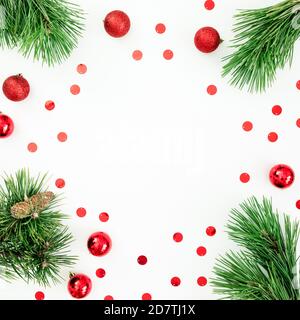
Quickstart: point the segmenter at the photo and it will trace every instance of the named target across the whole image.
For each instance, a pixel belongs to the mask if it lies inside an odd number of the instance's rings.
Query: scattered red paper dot
[[[142,300],[152,300],[152,298],[151,294],[147,293],[144,293],[142,296]]]
[[[200,256],[205,256],[207,251],[205,247],[201,246],[197,248],[197,254]]]
[[[70,87],[70,92],[74,95],[78,95],[80,92],[80,86],[75,84]]]
[[[166,31],[166,26],[162,23],[158,23],[155,28],[155,29],[157,33],[162,34]]]
[[[253,125],[252,122],[248,121],[245,121],[242,126],[243,130],[248,132],[252,130],[253,129]]]
[[[275,132],[270,132],[268,135],[268,140],[271,142],[276,142],[278,139],[278,134]]]
[[[178,232],[176,232],[175,234],[174,232],[173,239],[175,242],[181,242],[183,240],[183,236],[182,233]]]
[[[211,226],[209,226],[208,228],[207,226],[206,233],[208,236],[214,236],[216,234],[216,230],[215,227]]]
[[[297,119],[296,124],[300,129],[300,119]]]
[[[213,10],[215,6],[215,4],[213,0],[206,0],[204,4],[205,8],[208,10]]]
[[[282,112],[282,107],[278,105],[274,105],[276,106],[273,106],[272,111],[273,114],[277,116],[281,114]]]
[[[53,110],[55,107],[55,103],[51,100],[49,100],[45,102],[45,108],[49,111]]]
[[[106,295],[104,298],[104,300],[114,300],[114,298],[110,295]]]
[[[173,277],[171,280],[171,285],[174,286],[179,286],[181,283],[181,281],[179,277]]]
[[[243,183],[248,183],[250,180],[250,175],[247,173],[242,173],[240,176],[240,181]]]
[[[66,133],[65,132],[61,132],[57,135],[57,139],[61,142],[65,142],[66,141],[68,137]]]
[[[44,300],[45,296],[43,292],[39,291],[38,290],[35,294],[35,299],[38,300]]]
[[[217,87],[214,85],[209,85],[207,88],[207,93],[210,95],[215,95],[217,92]]]
[[[163,52],[163,56],[166,60],[170,60],[172,59],[174,55],[172,50],[168,49]]]
[[[207,279],[204,277],[202,276],[198,278],[197,281],[198,285],[201,286],[205,286],[207,283]]]
[[[64,179],[60,178],[56,180],[55,184],[57,188],[63,188],[65,186],[65,182]]]
[[[142,59],[143,55],[142,51],[138,50],[134,50],[136,51],[133,51],[132,56],[134,60],[138,61]]]
[[[84,217],[86,214],[86,209],[82,207],[81,207],[77,209],[76,212],[77,216],[80,217]]]
[[[103,278],[104,277],[106,273],[104,269],[100,268],[96,270],[96,276],[99,278]]]
[[[299,89],[300,91],[300,80],[298,80],[296,84],[297,89]]]
[[[80,74],[85,74],[87,71],[87,66],[84,64],[79,64],[77,67],[77,72]]]
[[[109,219],[109,214],[105,212],[103,212],[99,214],[99,220],[102,222],[107,222]]]
[[[300,209],[300,200],[297,200],[296,204],[296,208],[299,209]]]
[[[146,256],[142,255],[138,257],[137,260],[138,264],[143,265],[145,265],[146,264],[148,260]]]
[[[38,147],[37,144],[32,142],[33,143],[29,143],[27,147],[28,151],[33,153],[37,151]]]

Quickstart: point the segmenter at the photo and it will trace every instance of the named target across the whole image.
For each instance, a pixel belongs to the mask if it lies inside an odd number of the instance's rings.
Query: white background
[[[25,59],[15,51],[0,51],[0,82],[12,74],[22,73],[31,84],[31,96],[22,103],[13,103],[0,94],[0,110],[14,118],[16,129],[11,138],[0,140],[1,170],[11,173],[22,167],[30,167],[32,174],[50,172],[50,190],[57,191],[54,184],[57,178],[64,178],[66,182],[63,209],[70,217],[68,223],[76,239],[71,250],[80,258],[73,271],[87,274],[92,278],[93,288],[89,299],[101,299],[108,294],[117,299],[140,299],[143,292],[150,292],[154,299],[217,299],[210,286],[201,287],[196,284],[199,276],[210,277],[215,258],[234,246],[227,238],[224,228],[230,209],[251,195],[273,197],[274,206],[296,218],[299,214],[294,204],[300,196],[299,128],[294,124],[300,116],[299,93],[294,84],[300,77],[299,43],[296,47],[295,60],[292,68],[279,72],[277,82],[266,94],[254,95],[232,88],[221,76],[221,58],[227,54],[234,13],[237,8],[253,8],[272,4],[279,1],[243,0],[215,0],[216,6],[212,11],[204,10],[203,0],[121,0],[77,0],[87,14],[86,31],[72,57],[62,65],[50,69]],[[64,270],[65,283],[47,289],[18,281],[8,284],[0,280],[0,299],[33,299],[36,291],[43,290],[46,299],[71,299],[66,288],[68,270]],[[111,38],[104,31],[102,21],[107,13],[117,8],[128,13],[132,23],[130,33],[122,39]],[[214,54],[203,55],[194,47],[193,38],[196,31],[207,24],[219,30],[224,42]],[[296,180],[291,188],[284,190],[275,189],[268,180],[269,168],[278,163],[287,163],[295,170]],[[86,239],[93,231],[106,231],[113,239],[113,250],[105,257],[97,258],[90,255],[86,247]],[[248,172],[252,178],[248,184],[242,184],[238,179],[241,172]],[[81,93],[77,96],[70,95],[69,88],[74,82],[80,85]],[[167,28],[166,34],[158,35],[155,31],[155,24],[163,22]],[[89,70],[84,76],[75,72],[78,63],[85,63]],[[245,120],[253,121],[254,129],[250,132],[244,132],[241,127]],[[169,61],[164,60],[161,53],[166,49],[174,50],[174,58]],[[66,143],[57,142],[56,134],[63,130],[69,135]],[[282,115],[275,117],[270,110],[275,103],[283,107]],[[137,49],[142,50],[144,55],[141,61],[132,60],[131,53]],[[218,230],[215,237],[206,237],[205,230],[211,224]],[[206,87],[214,83],[219,89],[215,96],[207,95]],[[266,139],[270,131],[278,132],[279,140],[272,144]],[[183,232],[184,240],[176,244],[171,238],[175,231]],[[99,222],[98,216],[101,211],[109,212],[110,220],[106,223]],[[141,254],[148,256],[148,264],[142,267],[135,260]],[[49,112],[44,107],[45,100],[55,100],[56,108]],[[201,245],[207,247],[207,255],[201,258],[194,251]],[[39,148],[36,153],[29,153],[26,146],[30,142],[36,142]],[[180,287],[172,287],[169,280],[178,275],[182,281]],[[86,207],[87,217],[79,218],[76,214],[77,207]],[[102,279],[96,278],[96,268],[105,268],[107,275]]]

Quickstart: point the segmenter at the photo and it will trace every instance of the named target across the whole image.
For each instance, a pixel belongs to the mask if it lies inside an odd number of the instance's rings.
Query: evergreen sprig
[[[14,205],[25,201],[29,198],[42,192],[47,191],[44,186],[46,176],[31,177],[28,170],[22,169],[14,175],[6,175],[4,178],[4,183],[0,188],[0,277],[7,279],[12,279],[19,277],[27,281],[33,281],[46,286],[52,282],[55,283],[61,279],[59,274],[62,267],[70,267],[76,258],[69,255],[68,247],[73,238],[67,227],[63,226],[62,221],[66,216],[60,212],[58,207],[59,203],[59,196],[55,196],[46,207],[40,208],[38,212],[34,212],[30,216],[20,219],[15,218],[11,213],[11,209]]]
[[[215,277],[212,282],[215,292],[222,295],[225,299],[246,300],[297,300],[300,298],[299,289],[294,283],[295,276],[300,276],[296,274],[296,264],[298,261],[296,250],[300,231],[298,222],[293,221],[286,215],[283,216],[283,222],[281,223],[278,212],[273,210],[271,201],[265,198],[260,203],[254,196],[241,204],[239,209],[233,209],[227,226],[230,239],[242,247],[241,251],[237,253],[231,251],[227,253],[222,257],[218,258],[214,270]]]
[[[300,0],[286,0],[278,4],[264,8],[251,10],[241,10],[235,17],[236,21],[234,27],[235,36],[232,42],[233,53],[224,58],[225,64],[223,68],[223,76],[230,75],[231,78],[230,83],[238,88],[248,87],[248,91],[253,92],[263,92],[272,84],[276,77],[276,73],[278,69],[283,69],[288,62],[290,66],[293,58],[294,46],[295,42],[300,36]]]

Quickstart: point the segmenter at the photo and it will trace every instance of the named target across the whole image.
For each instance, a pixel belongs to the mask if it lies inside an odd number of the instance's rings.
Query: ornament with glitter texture
[[[294,171],[288,165],[282,164],[278,164],[271,169],[269,175],[270,180],[273,185],[279,188],[286,188],[290,186],[293,183],[294,179]]]
[[[90,292],[92,288],[92,283],[90,278],[84,274],[71,274],[70,277],[68,284],[68,290],[72,297],[79,299],[86,297]]]
[[[112,243],[111,238],[106,233],[102,232],[94,232],[89,238],[87,244],[88,249],[91,254],[95,256],[103,256],[107,254],[111,249]]]

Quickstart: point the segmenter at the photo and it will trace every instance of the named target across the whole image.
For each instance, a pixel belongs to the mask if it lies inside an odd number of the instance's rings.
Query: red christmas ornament
[[[112,243],[111,239],[106,233],[102,232],[94,232],[89,238],[87,243],[88,249],[92,255],[97,256],[103,256],[107,254],[111,249]]]
[[[286,188],[290,186],[293,183],[294,179],[294,171],[288,166],[284,164],[280,164],[275,166],[270,170],[269,176],[271,183],[275,186],[279,188]]]
[[[30,90],[30,86],[27,80],[20,74],[12,76],[9,77],[4,81],[2,89],[4,94],[8,99],[16,102],[24,100],[29,94]]]
[[[9,116],[5,115],[0,112],[0,138],[5,138],[9,137],[12,133],[14,129],[14,125],[13,121]]]
[[[104,27],[107,33],[111,36],[117,38],[125,36],[128,32],[131,24],[128,15],[122,11],[118,10],[116,10],[107,14],[104,21]]]
[[[79,299],[86,297],[90,292],[92,288],[92,284],[91,279],[87,276],[83,274],[72,274],[69,280],[68,285],[68,290],[72,297]]]
[[[218,32],[218,31],[211,27],[203,27],[197,31],[194,38],[194,42],[197,49],[204,53],[209,53],[215,51],[218,47],[222,41]]]

